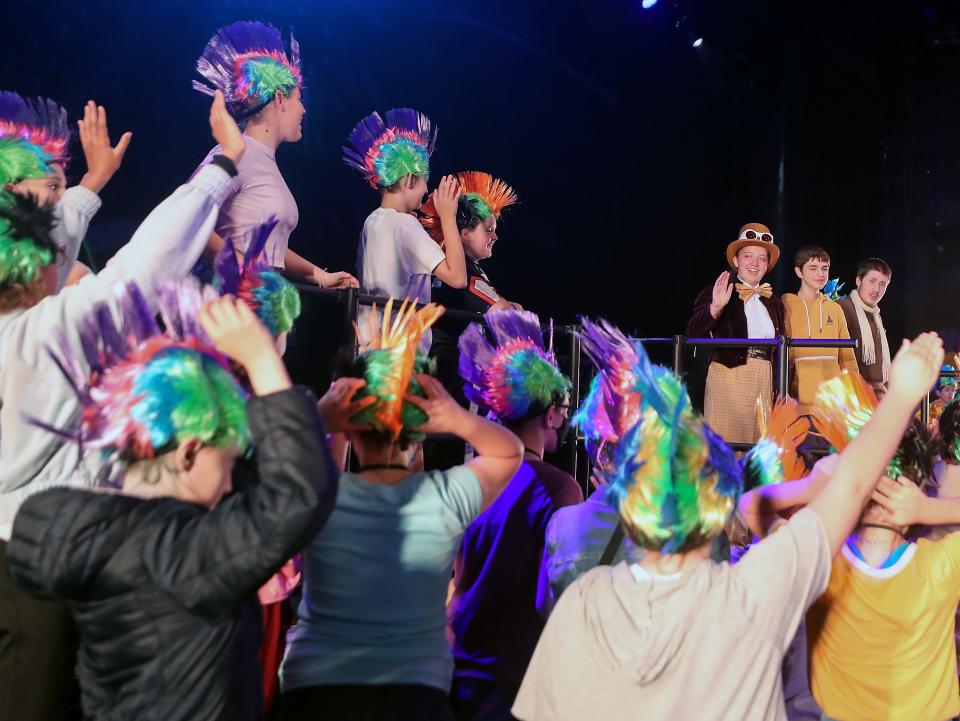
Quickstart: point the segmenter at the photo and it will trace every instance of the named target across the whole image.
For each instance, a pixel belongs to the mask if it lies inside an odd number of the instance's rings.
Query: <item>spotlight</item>
[[[641,4],[643,9],[649,9],[653,7],[657,4],[658,0],[642,0]]]
[[[704,42],[704,38],[702,37],[697,37],[691,44],[693,48],[698,48],[702,46]]]

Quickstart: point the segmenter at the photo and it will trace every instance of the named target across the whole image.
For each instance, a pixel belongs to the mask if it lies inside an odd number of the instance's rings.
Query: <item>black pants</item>
[[[77,645],[76,637],[66,604],[58,601],[39,600],[23,593],[10,582],[7,572],[7,543],[0,540],[0,719],[14,721],[72,721],[83,718],[80,708],[78,684],[74,673]]]
[[[464,677],[454,679],[451,692],[451,704],[457,721],[516,721],[510,712],[517,692],[511,692],[490,681]]]
[[[371,685],[340,685],[318,686],[291,690],[282,694],[278,721],[455,721],[449,706],[448,695],[439,689],[422,685]]]

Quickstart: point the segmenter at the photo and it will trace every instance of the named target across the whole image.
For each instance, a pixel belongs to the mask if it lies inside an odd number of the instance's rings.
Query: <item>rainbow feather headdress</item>
[[[245,405],[247,395],[229,368],[227,359],[213,348],[196,319],[202,306],[217,297],[216,291],[191,279],[161,287],[160,310],[166,330],[162,332],[146,299],[134,284],[118,288],[122,320],[118,325],[108,304],[101,302],[77,329],[82,346],[82,356],[73,351],[63,332],[48,352],[78,396],[81,410],[76,428],[56,429],[34,420],[35,424],[79,444],[82,453],[92,450],[103,453],[108,466],[153,458],[174,448],[187,438],[196,437],[205,444],[242,451],[248,446],[250,438]]]
[[[0,91],[0,185],[16,182],[25,179],[45,177],[52,172],[50,165],[54,163],[67,164],[67,150],[70,134],[66,110],[51,100],[43,98],[26,99],[14,92]]]
[[[570,390],[571,383],[560,371],[553,353],[544,346],[543,334],[538,316],[530,311],[502,310],[485,313],[485,324],[493,338],[493,344],[489,341],[480,323],[473,323],[461,334],[458,344],[460,353],[459,367],[466,397],[489,411],[497,419],[516,422],[532,418],[545,412],[550,406],[563,400]]]
[[[459,215],[471,218],[478,218],[482,221],[494,217],[499,218],[503,209],[517,202],[517,196],[513,189],[503,181],[495,178],[491,174],[475,171],[460,172],[457,176],[462,192],[459,201]],[[421,223],[435,241],[442,244],[443,236],[438,216],[431,195],[421,209]]]
[[[277,93],[288,95],[302,85],[300,49],[297,40],[291,35],[289,57],[286,52],[280,32],[272,26],[252,21],[239,21],[219,29],[208,42],[196,65],[196,70],[207,82],[193,81],[193,89],[211,96],[219,89],[223,92],[228,109],[235,118],[242,119],[252,116],[272,101]]]
[[[415,302],[404,300],[397,314],[393,313],[393,298],[385,306],[379,331],[371,341],[370,349],[361,354],[357,360],[366,385],[355,394],[354,401],[373,395],[377,401],[350,418],[355,424],[368,426],[397,440],[416,442],[423,439],[425,435],[413,429],[427,421],[427,417],[420,408],[404,399],[405,393],[426,397],[422,387],[413,376],[422,373],[433,374],[433,361],[417,349],[420,338],[443,314],[444,307],[432,303],[417,309]]]
[[[7,192],[0,192],[0,286],[11,284],[29,285],[36,281],[41,269],[55,261],[58,248],[52,237],[55,220],[53,207],[39,207],[33,197]]]
[[[286,279],[269,265],[265,259],[264,250],[267,241],[278,221],[274,216],[268,221],[255,229],[242,262],[238,258],[232,239],[228,239],[214,261],[215,270],[214,285],[221,294],[232,294],[245,302],[255,313],[272,335],[277,336],[292,329],[295,321],[301,313],[301,301],[297,289]]]
[[[426,177],[429,173],[429,158],[433,153],[436,141],[437,130],[426,115],[409,108],[397,108],[386,111],[385,120],[376,112],[369,114],[357,124],[348,137],[348,145],[343,147],[343,162],[361,172],[373,188],[388,188],[409,174]]]
[[[844,370],[839,376],[825,381],[819,386],[811,412],[814,426],[819,433],[824,436],[837,452],[841,452],[869,421],[878,404],[878,399],[872,388],[859,373]],[[886,468],[885,475],[894,480],[905,474],[905,445],[918,440],[912,437],[916,435],[912,425],[907,431],[894,457]],[[929,479],[913,479],[926,484]]]
[[[638,545],[673,554],[705,543],[722,530],[746,484],[753,485],[783,480],[785,463],[793,471],[796,447],[807,431],[795,402],[777,406],[769,421],[765,438],[740,463],[723,440],[693,411],[685,386],[677,376],[663,367],[652,365],[641,343],[630,340],[616,328],[602,320],[596,323],[583,319],[582,345],[599,370],[590,391],[574,419],[585,433],[601,475],[608,481],[608,497],[619,510],[624,527]]]

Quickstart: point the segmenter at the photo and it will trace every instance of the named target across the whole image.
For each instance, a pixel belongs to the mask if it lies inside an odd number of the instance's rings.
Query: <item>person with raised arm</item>
[[[81,328],[94,308],[103,303],[117,313],[116,284],[136,282],[149,303],[155,302],[159,282],[185,276],[201,253],[222,200],[230,188],[236,163],[245,151],[240,133],[218,94],[211,107],[210,122],[214,137],[221,143],[225,153],[157,207],[101,273],[66,288],[59,288],[58,245],[52,233],[56,215],[52,206],[39,207],[28,195],[5,193],[0,196],[0,602],[15,611],[0,620],[0,631],[8,640],[0,646],[0,676],[13,681],[0,685],[0,716],[19,719],[48,718],[59,713],[72,677],[72,642],[66,605],[61,600],[42,601],[31,598],[6,582],[7,544],[18,508],[28,497],[46,488],[65,485],[94,486],[103,463],[97,454],[81,454],[77,446],[28,422],[24,414],[49,427],[68,427],[82,411],[77,396],[46,349],[59,338],[82,358]],[[94,137],[105,155],[109,151],[105,123],[100,129],[99,114]]]
[[[360,468],[342,474],[335,509],[328,523],[304,551],[304,593],[281,669],[281,720],[315,719],[351,721],[358,718],[419,721],[452,721],[449,699],[453,660],[445,632],[445,601],[454,558],[466,529],[499,496],[520,465],[524,447],[510,430],[462,409],[430,373],[431,362],[417,350],[419,338],[443,309],[431,304],[415,312],[413,304],[404,304],[393,325],[385,322],[373,348],[359,355],[345,375],[367,381],[353,400],[372,399],[372,404],[348,419],[354,427],[349,433]],[[477,456],[466,464],[443,470],[411,472],[410,464],[425,433],[454,433],[475,447]]]
[[[755,545],[735,567],[709,561],[711,541],[723,528],[743,489],[743,471],[724,442],[692,411],[681,384],[666,371],[640,364],[637,385],[643,399],[643,418],[616,444],[613,487],[626,533],[646,551],[639,563],[597,568],[580,577],[564,593],[550,617],[512,710],[521,721],[619,720],[642,708],[645,719],[720,718],[785,720],[780,663],[806,610],[827,587],[833,558],[854,526],[913,414],[916,405],[936,379],[943,357],[942,341],[931,332],[904,344],[893,363],[891,389],[867,424],[842,452],[830,482],[776,533]]]
[[[17,515],[8,554],[11,581],[28,593],[67,599],[81,638],[78,667],[86,719],[227,719],[239,721],[262,719],[260,672],[256,657],[260,628],[256,589],[321,528],[334,505],[338,473],[332,463],[314,396],[294,388],[266,330],[243,301],[204,292],[194,283],[166,287],[160,304],[167,331],[160,332],[150,306],[132,283],[121,296],[121,323],[115,321],[106,303],[96,307],[82,331],[84,361],[67,345],[56,351],[84,410],[77,426],[64,429],[87,452],[108,457],[113,487],[50,489],[29,497]],[[233,463],[252,442],[257,448],[257,482],[230,496]],[[254,393],[251,399],[230,369],[228,359],[242,368]],[[320,403],[321,413],[338,404],[331,391]]]

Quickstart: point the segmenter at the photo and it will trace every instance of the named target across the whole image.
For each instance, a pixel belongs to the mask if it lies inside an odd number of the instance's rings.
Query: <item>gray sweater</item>
[[[65,485],[88,486],[94,482],[99,465],[96,454],[86,454],[81,463],[79,447],[27,422],[27,415],[55,428],[69,428],[74,424],[79,406],[76,395],[46,351],[61,330],[67,343],[76,348],[78,358],[84,358],[77,328],[97,303],[108,302],[119,315],[115,289],[128,282],[136,283],[150,302],[154,301],[159,283],[184,276],[198,259],[210,236],[222,201],[233,185],[233,179],[218,166],[207,166],[153,210],[128,242],[98,275],[90,276],[31,307],[0,315],[0,540],[9,540],[13,519],[24,498],[46,488]],[[66,261],[61,269],[61,283],[72,266],[84,234],[76,228],[85,227],[96,208],[84,189],[70,188],[61,202]]]

